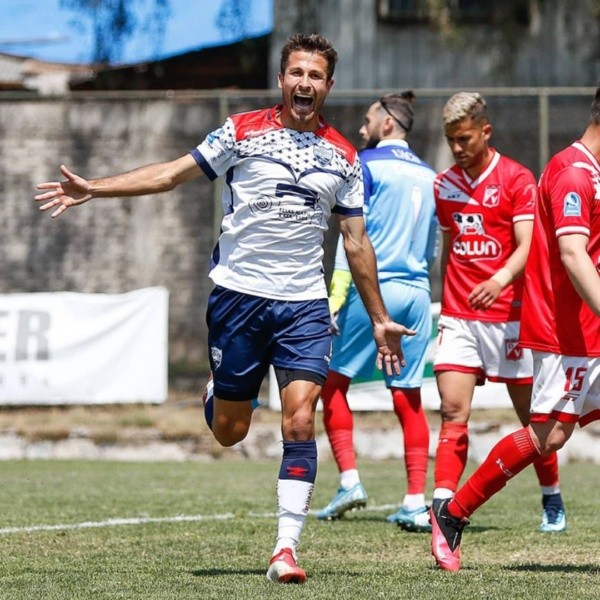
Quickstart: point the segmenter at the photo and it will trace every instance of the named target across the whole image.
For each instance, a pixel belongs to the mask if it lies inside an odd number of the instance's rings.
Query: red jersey
[[[557,154],[550,160],[540,180],[540,200],[537,209],[531,248],[525,273],[525,289],[522,324],[520,332],[522,345],[535,350],[570,356],[600,357],[600,320],[577,293],[561,261],[558,240],[561,235],[582,234],[589,236],[587,250],[600,275],[600,164],[581,142],[576,142]]]
[[[488,279],[502,267],[516,248],[513,225],[520,220],[533,220],[537,193],[536,181],[532,173],[522,165],[492,150],[492,159],[477,179],[471,179],[465,171],[455,165],[439,174],[434,182],[434,188],[437,211],[441,231],[450,235],[450,246],[444,281],[441,314],[469,320],[489,322],[519,321],[523,288],[523,277],[519,278],[505,287],[491,307],[486,310],[473,310],[468,303],[468,296],[477,285]]]

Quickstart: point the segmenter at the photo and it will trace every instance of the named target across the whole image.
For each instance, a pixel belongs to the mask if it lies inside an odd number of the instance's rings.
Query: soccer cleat
[[[271,558],[266,576],[271,581],[277,583],[288,583],[303,584],[307,579],[306,572],[298,566],[292,549],[288,548],[284,548]]]
[[[360,482],[347,490],[340,487],[331,502],[324,508],[317,513],[317,519],[324,520],[335,520],[341,518],[345,512],[359,508],[365,508],[368,497],[365,488]]]
[[[434,499],[432,503],[431,514],[432,536],[431,542],[432,552],[438,566],[445,570],[452,571],[458,571],[460,568],[460,546],[462,534],[464,527],[469,524],[468,520],[455,517],[448,512],[448,505],[451,499],[447,498],[445,499]]]
[[[564,507],[560,493],[555,494],[544,494],[542,497],[543,512],[542,513],[542,522],[539,528],[540,532],[560,532],[565,530],[567,525]]]
[[[204,412],[205,419],[208,426],[212,431],[212,424],[214,408],[214,386],[212,373],[210,373],[207,383],[202,395],[201,399]]]
[[[432,532],[429,507],[425,506],[425,505],[414,510],[410,510],[402,506],[394,513],[387,517],[387,522],[395,523],[404,530],[412,532]]]

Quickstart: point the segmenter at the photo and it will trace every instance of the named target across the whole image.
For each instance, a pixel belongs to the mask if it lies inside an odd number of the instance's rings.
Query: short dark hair
[[[318,34],[296,34],[288,39],[281,52],[280,73],[284,73],[291,53],[297,51],[316,52],[325,58],[328,64],[327,69],[327,75],[328,79],[332,78],[338,58],[338,54],[329,40]]]
[[[591,107],[590,122],[591,124],[600,125],[600,84],[596,90],[595,97],[592,103]]]
[[[383,96],[378,100],[383,110],[391,116],[404,132],[408,132],[412,129],[414,118],[414,111],[412,106],[415,96],[412,90],[408,90],[400,93],[390,93]]]

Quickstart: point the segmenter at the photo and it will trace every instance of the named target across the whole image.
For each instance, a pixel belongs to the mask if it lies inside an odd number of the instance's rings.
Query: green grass
[[[567,533],[539,534],[540,497],[533,472],[521,474],[476,514],[463,537],[463,570],[451,574],[436,569],[429,551],[429,535],[407,533],[384,521],[389,511],[380,507],[395,504],[404,492],[403,469],[399,462],[361,462],[361,472],[370,496],[370,509],[353,513],[341,522],[318,522],[312,515],[307,521],[300,550],[301,564],[310,575],[305,586],[278,586],[265,581],[265,570],[275,538],[275,483],[279,462],[230,461],[171,463],[128,463],[33,461],[0,462],[1,529],[88,523],[89,527],[0,532],[0,599],[15,599],[228,599],[437,599],[583,599],[600,597],[598,468],[584,463],[562,468],[562,485],[570,522]],[[337,487],[337,477],[332,463],[321,464],[312,508],[323,507]],[[105,525],[111,519],[149,519],[138,523]],[[167,519],[178,516],[206,516],[203,520],[174,522]]]

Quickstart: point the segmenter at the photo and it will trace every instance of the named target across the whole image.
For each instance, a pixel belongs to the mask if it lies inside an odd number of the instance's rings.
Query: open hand
[[[37,190],[49,190],[37,195],[33,198],[39,202],[47,202],[40,206],[40,210],[45,211],[53,208],[57,208],[51,214],[52,219],[57,217],[64,212],[67,208],[85,203],[92,198],[91,187],[88,181],[70,171],[62,164],[59,169],[66,179],[60,182],[45,182],[37,185]]]
[[[392,321],[382,323],[374,324],[374,336],[378,351],[377,358],[377,366],[380,370],[384,368],[387,375],[399,374],[402,367],[406,365],[401,346],[401,338],[405,335],[414,336],[416,331],[409,329],[404,326]]]

